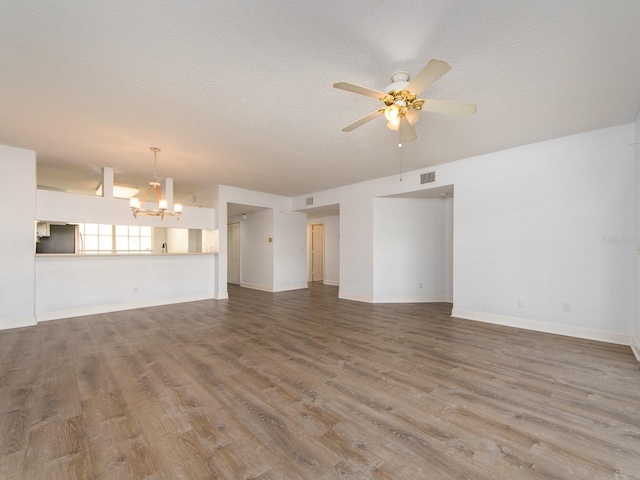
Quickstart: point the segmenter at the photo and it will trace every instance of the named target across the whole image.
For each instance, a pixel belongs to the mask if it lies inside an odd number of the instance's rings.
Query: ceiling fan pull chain
[[[400,149],[400,181],[403,181],[403,152],[402,131],[402,124],[401,122],[398,131],[399,129],[399,139],[398,146]]]

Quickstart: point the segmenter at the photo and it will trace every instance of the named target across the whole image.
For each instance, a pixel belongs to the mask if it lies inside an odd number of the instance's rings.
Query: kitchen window
[[[152,227],[142,226],[113,225],[101,224],[79,224],[78,229],[80,240],[80,252],[88,254],[138,253],[152,253]]]

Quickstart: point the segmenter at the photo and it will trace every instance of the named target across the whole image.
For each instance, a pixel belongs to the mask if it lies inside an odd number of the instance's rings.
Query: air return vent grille
[[[435,182],[435,171],[432,172],[424,173],[420,175],[420,183],[423,184]]]
[[[313,205],[313,197],[307,197],[306,200],[306,204],[307,206],[312,205]]]

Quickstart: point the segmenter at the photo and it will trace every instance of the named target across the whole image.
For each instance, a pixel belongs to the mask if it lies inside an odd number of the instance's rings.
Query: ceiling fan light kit
[[[395,72],[391,77],[392,82],[386,89],[386,93],[381,92],[347,82],[338,82],[332,85],[336,88],[371,97],[382,101],[385,106],[346,126],[341,130],[349,132],[381,115],[387,120],[387,127],[393,130],[400,130],[400,139],[399,144],[401,148],[403,140],[410,143],[417,137],[413,126],[419,118],[419,111],[426,111],[461,116],[469,116],[476,112],[476,105],[468,103],[437,100],[428,100],[417,98],[420,94],[451,69],[450,65],[446,61],[439,59],[431,59],[415,77],[411,80],[408,72],[403,71]]]

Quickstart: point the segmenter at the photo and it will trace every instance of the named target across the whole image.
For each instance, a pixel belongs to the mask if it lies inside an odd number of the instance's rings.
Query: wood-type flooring
[[[45,322],[36,326],[0,332],[0,479],[488,479],[640,479],[640,369],[629,347],[552,335],[451,318],[448,304],[367,304],[337,299],[337,288],[314,284],[309,289],[274,294],[230,286],[230,300],[195,302]]]

